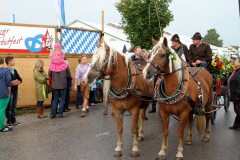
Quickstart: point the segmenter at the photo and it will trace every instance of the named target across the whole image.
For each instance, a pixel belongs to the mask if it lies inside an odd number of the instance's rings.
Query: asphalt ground
[[[90,111],[83,119],[81,116],[81,109],[75,109],[74,104],[71,104],[72,111],[65,113],[70,117],[49,119],[50,112],[48,108],[45,112],[49,117],[42,119],[37,118],[37,114],[25,114],[15,117],[23,124],[19,126],[14,126],[11,132],[0,133],[0,160],[76,160],[154,160],[160,150],[162,141],[162,124],[158,113],[149,113],[149,120],[145,121],[144,128],[144,141],[139,142],[139,147],[140,153],[139,157],[131,157],[132,142],[131,123],[131,116],[127,111],[124,115],[123,124],[123,146],[122,157],[116,158],[112,156],[117,145],[117,127],[115,118],[111,114],[111,105],[109,105],[109,115],[103,115],[102,103],[96,106],[90,107]],[[184,160],[240,160],[240,131],[230,130],[227,127],[232,126],[235,116],[233,109],[232,102],[227,113],[222,107],[217,113],[216,123],[211,125],[210,142],[202,142],[203,135],[199,135],[195,125],[193,127],[193,145],[183,145],[184,151],[183,150]],[[174,160],[177,153],[178,140],[177,133],[179,122],[171,117],[169,127],[168,149],[166,155],[166,160]],[[186,125],[184,140],[186,139],[187,127]]]

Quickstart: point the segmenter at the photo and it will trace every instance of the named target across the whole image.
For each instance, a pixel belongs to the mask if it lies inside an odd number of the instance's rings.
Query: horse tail
[[[205,127],[205,116],[197,115],[196,116],[196,121],[198,133],[200,134],[204,133]]]

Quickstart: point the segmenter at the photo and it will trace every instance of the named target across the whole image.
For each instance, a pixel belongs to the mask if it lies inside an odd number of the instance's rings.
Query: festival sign
[[[52,47],[55,42],[55,28],[33,27],[24,26],[8,25],[0,25],[0,52],[21,53],[49,53]]]

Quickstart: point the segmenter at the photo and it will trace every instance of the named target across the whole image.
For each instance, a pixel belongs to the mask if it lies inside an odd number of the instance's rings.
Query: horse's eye
[[[161,54],[160,57],[163,58],[165,57],[165,54]]]

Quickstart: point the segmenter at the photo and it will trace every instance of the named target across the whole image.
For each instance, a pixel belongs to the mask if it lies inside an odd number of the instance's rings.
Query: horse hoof
[[[209,138],[207,137],[203,137],[202,141],[205,142],[209,142]]]
[[[122,155],[122,151],[115,151],[113,155],[115,157],[121,157]]]
[[[160,155],[155,159],[158,160],[165,160],[165,156],[164,155]]]
[[[183,160],[183,157],[176,157],[176,160]]]
[[[192,145],[192,141],[188,140],[187,140],[185,144],[188,145]]]
[[[139,155],[139,151],[132,151],[131,156],[134,157],[138,157]]]
[[[138,137],[138,141],[144,141],[144,137]]]

